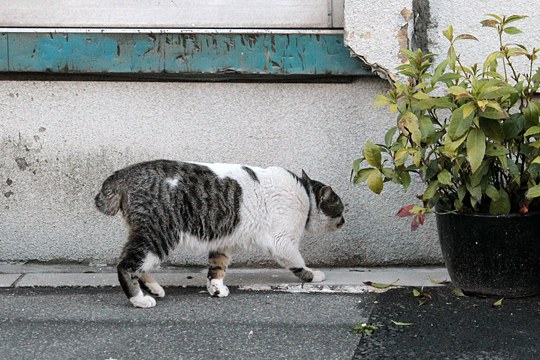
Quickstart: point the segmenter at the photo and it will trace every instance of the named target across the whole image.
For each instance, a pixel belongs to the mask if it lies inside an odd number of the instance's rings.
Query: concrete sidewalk
[[[496,359],[537,360],[540,356],[540,297],[501,300],[492,298],[466,297],[454,292],[452,286],[436,286],[438,282],[450,279],[444,268],[342,268],[324,269],[328,280],[317,284],[302,284],[288,271],[280,269],[229,269],[226,283],[234,288],[226,299],[211,298],[205,290],[206,269],[165,267],[157,272],[156,277],[166,288],[167,296],[158,300],[158,306],[149,310],[131,306],[118,286],[114,267],[104,266],[15,264],[2,263],[0,267],[0,336],[0,353],[4,358],[39,359],[128,359],[143,358],[186,359],[311,359],[315,360],[388,359]],[[352,333],[352,328],[365,323],[375,329],[371,335]],[[364,282],[394,284],[387,289],[367,286]],[[422,291],[421,296],[413,291],[413,287]]]
[[[323,292],[341,292],[360,293],[370,291],[380,291],[381,289],[363,284],[367,282],[389,284],[396,286],[411,286],[420,287],[437,286],[437,283],[450,280],[446,269],[441,267],[401,268],[338,268],[318,269],[325,272],[326,280],[320,283],[302,283],[290,272],[284,269],[230,268],[227,272],[225,281],[227,285],[247,290],[269,290]],[[119,286],[115,267],[104,265],[87,266],[83,265],[49,265],[14,263],[0,263],[0,287],[102,287]],[[155,277],[162,286],[169,287],[202,287],[206,285],[206,268],[189,268],[166,267],[155,270]]]

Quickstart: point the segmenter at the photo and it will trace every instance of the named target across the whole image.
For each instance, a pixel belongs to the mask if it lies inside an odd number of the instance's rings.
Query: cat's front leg
[[[321,282],[325,280],[325,274],[321,271],[313,270],[305,266],[305,262],[295,242],[278,238],[278,241],[274,241],[274,246],[270,251],[277,262],[285,268],[289,269],[292,273],[304,282]]]
[[[211,296],[220,297],[225,297],[229,295],[229,291],[228,287],[224,285],[223,278],[224,280],[225,273],[230,261],[230,253],[223,251],[210,251],[208,261],[207,290]]]
[[[325,280],[325,274],[321,271],[313,270],[307,267],[297,268],[292,267],[288,269],[296,276],[300,279],[305,282],[321,282]]]

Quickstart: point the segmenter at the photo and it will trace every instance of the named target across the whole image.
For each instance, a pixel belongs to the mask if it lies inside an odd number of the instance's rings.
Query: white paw
[[[229,295],[229,291],[228,287],[223,284],[223,280],[221,279],[212,279],[207,282],[207,287],[208,291],[211,296],[224,297],[228,296]]]
[[[313,271],[313,277],[312,282],[321,282],[325,280],[325,274],[321,271],[315,271],[317,270]]]
[[[152,297],[148,295],[144,295],[142,291],[140,291],[139,294],[129,299],[132,304],[137,307],[142,308],[146,308],[155,307],[156,305],[156,300]]]
[[[156,282],[150,282],[144,284],[148,289],[151,293],[157,297],[162,298],[165,296],[165,292],[163,288]]]

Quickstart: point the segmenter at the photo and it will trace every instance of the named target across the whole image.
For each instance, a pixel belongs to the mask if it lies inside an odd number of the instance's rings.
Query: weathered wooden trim
[[[0,71],[7,71],[8,69],[8,47],[7,34],[3,33],[0,33]]]
[[[284,29],[262,28],[240,28],[228,29],[206,28],[198,28],[194,29],[188,28],[46,28],[24,27],[0,27],[0,33],[30,33],[63,34],[67,33],[100,34],[192,34],[302,34],[325,35],[344,35],[344,29]]]
[[[328,11],[332,6],[332,2],[341,0],[207,0],[174,0],[168,1],[156,0],[0,0],[0,27],[66,27],[159,28],[302,28],[320,28],[343,27],[343,24],[333,24],[333,13]]]
[[[343,44],[343,36],[339,34],[160,34],[97,34],[67,33],[63,34],[43,33],[9,33],[2,35],[7,37],[8,48],[5,52],[8,56],[7,72],[82,74],[165,74],[169,77],[176,75],[194,76],[229,75],[329,76],[358,76],[371,74],[359,59],[350,57],[349,51]]]

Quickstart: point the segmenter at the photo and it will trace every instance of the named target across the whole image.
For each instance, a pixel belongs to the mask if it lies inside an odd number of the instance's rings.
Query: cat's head
[[[310,190],[310,197],[311,207],[308,219],[306,225],[306,229],[309,233],[316,234],[321,234],[336,230],[343,226],[345,222],[343,215],[344,206],[339,196],[333,191],[331,187],[309,178],[307,174],[302,169],[302,181]]]

